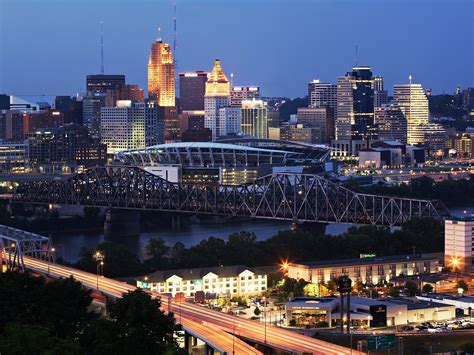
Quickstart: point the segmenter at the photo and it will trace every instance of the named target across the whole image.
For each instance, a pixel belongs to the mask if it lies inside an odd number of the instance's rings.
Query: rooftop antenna
[[[161,41],[161,27],[158,27],[158,36],[157,40],[160,41]]]
[[[233,85],[233,81],[234,73],[231,73],[230,75],[231,81],[230,85],[232,89]]]
[[[101,74],[104,74],[105,69],[104,68],[104,53],[103,36],[103,21],[100,22],[101,26]]]
[[[355,64],[357,67],[358,63],[358,46],[356,43],[355,48]]]
[[[412,76],[410,73],[409,78],[409,82],[411,86],[412,83]]]
[[[177,51],[176,50],[177,42],[177,37],[176,39],[177,33],[177,5],[175,0],[174,2],[174,32],[173,37],[174,35],[173,42],[173,52]],[[176,60],[175,61],[176,63]]]

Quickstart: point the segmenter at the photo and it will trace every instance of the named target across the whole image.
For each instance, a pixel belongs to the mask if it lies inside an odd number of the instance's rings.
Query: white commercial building
[[[224,107],[219,109],[218,113],[218,117],[219,123],[217,130],[217,136],[223,136],[231,134],[236,134],[240,132],[241,120],[241,109],[237,107]]]
[[[249,267],[241,265],[229,266],[172,270],[158,271],[137,280],[137,287],[149,289],[152,291],[171,294],[173,297],[177,293],[182,293],[187,297],[193,297],[197,291],[202,291],[206,294],[213,294],[219,296],[229,295],[232,296],[247,296],[259,294],[267,289],[267,275],[271,270],[267,267]]]
[[[467,218],[458,220],[454,219],[449,219],[445,220],[445,267],[449,267],[455,271],[470,271],[473,267],[474,245],[474,218]]]
[[[241,121],[241,131],[245,134],[251,135],[256,138],[262,138],[267,139],[268,137],[267,107],[267,103],[261,100],[242,100]]]

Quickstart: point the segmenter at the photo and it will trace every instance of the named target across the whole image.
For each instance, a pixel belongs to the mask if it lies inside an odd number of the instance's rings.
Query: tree
[[[254,315],[258,317],[261,313],[261,312],[258,306],[254,309]]]
[[[422,290],[423,293],[431,293],[433,291],[433,287],[432,285],[427,283],[428,284],[423,285]]]
[[[463,289],[464,293],[465,292],[468,290],[468,286],[466,282],[462,279],[461,279],[457,282],[457,286],[455,287]]]
[[[160,308],[161,304],[158,299],[152,299],[149,294],[139,289],[129,292],[115,302],[110,305],[109,310],[110,321],[103,321],[101,330],[97,337],[97,353],[114,354],[165,354],[178,351],[178,344],[174,337],[174,332],[182,329],[175,322],[173,313],[165,314]]]
[[[406,291],[407,295],[412,297],[416,295],[419,291],[419,289],[417,283],[413,281],[409,280],[407,281],[406,281],[404,286]]]

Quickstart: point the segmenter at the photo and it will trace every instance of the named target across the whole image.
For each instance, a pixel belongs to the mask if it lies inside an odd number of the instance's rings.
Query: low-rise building
[[[341,276],[345,275],[350,277],[355,282],[361,282],[365,284],[377,284],[384,281],[390,281],[391,278],[401,275],[410,275],[435,273],[439,272],[440,266],[440,260],[443,256],[441,252],[431,254],[419,254],[407,255],[385,256],[380,257],[372,256],[366,257],[362,254],[360,258],[348,259],[313,261],[290,263],[288,266],[288,276],[297,279],[303,279],[309,282],[314,283],[326,282],[330,280],[336,280]]]
[[[442,294],[435,293],[431,293],[427,295],[416,296],[417,299],[425,301],[434,302],[446,305],[450,305],[458,309],[462,309],[465,315],[470,315],[469,312],[471,312],[474,316],[474,296],[457,296]]]
[[[214,294],[218,296],[230,295],[231,296],[247,296],[259,294],[267,289],[267,274],[272,270],[268,267],[249,267],[242,265],[231,266],[185,269],[157,271],[142,278],[136,280],[137,287],[149,289],[156,292],[170,294],[173,296],[177,293],[182,292],[187,297],[193,297],[197,291],[202,291],[207,294]]]

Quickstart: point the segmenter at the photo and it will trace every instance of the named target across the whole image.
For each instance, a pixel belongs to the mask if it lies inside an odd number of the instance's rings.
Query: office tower
[[[82,101],[82,122],[87,128],[91,137],[96,138],[100,138],[100,128],[101,112],[101,108],[105,107],[106,99],[106,94],[92,94],[84,97]]]
[[[21,141],[25,138],[23,124],[24,119],[22,115],[28,115],[16,110],[0,110],[0,140],[11,141]]]
[[[117,107],[101,107],[100,132],[100,136],[101,142],[107,145],[107,153],[111,154],[123,149],[140,148],[145,146],[145,103],[133,103],[129,100],[117,101]]]
[[[454,272],[469,272],[473,270],[474,250],[474,218],[466,218],[462,220],[450,219],[445,220],[445,238],[444,261],[445,266]]]
[[[267,103],[261,100],[242,100],[241,125],[241,132],[258,138],[268,139],[267,109]]]
[[[120,100],[128,100],[136,102],[145,102],[144,94],[144,90],[138,87],[138,85],[131,85],[127,84],[121,86],[114,90],[107,90],[106,96],[105,107],[112,107],[116,106],[116,102]]]
[[[275,128],[280,126],[280,122],[279,111],[275,111],[267,110],[267,123],[269,128],[272,127],[274,127]]]
[[[241,113],[242,109],[237,107],[224,107],[219,109],[219,114],[218,136],[220,137],[239,133],[241,129]]]
[[[4,95],[2,99],[3,103],[2,106],[4,107],[8,107],[8,109],[13,110],[18,110],[25,113],[35,112],[40,111],[40,106],[36,103],[30,102],[15,96],[10,95],[6,95],[9,99],[9,103],[7,106],[7,100],[5,96]]]
[[[10,96],[5,94],[0,94],[0,110],[10,110]]]
[[[145,147],[153,146],[158,144],[162,144],[165,142],[164,135],[164,122],[162,117],[160,117],[158,112],[159,108],[154,100],[146,100],[144,105],[145,125]]]
[[[82,124],[83,120],[82,101],[78,101],[76,97],[64,96],[57,96],[55,99],[55,109],[63,113],[64,117],[64,123],[69,123]]]
[[[337,107],[337,85],[329,83],[321,83],[319,79],[311,81],[308,85],[308,97],[309,101],[308,106],[312,108],[317,108],[328,107],[332,109],[335,114]]]
[[[407,143],[411,145],[414,144],[423,143],[423,140],[420,140],[423,136],[419,126],[422,125],[428,124],[429,115],[428,100],[420,84],[401,84],[397,85],[394,85],[394,93],[393,104],[399,107],[404,114],[407,121],[408,128],[407,131]],[[418,129],[418,133],[414,131]]]
[[[450,150],[454,150],[454,155],[455,153],[457,157],[470,159],[474,158],[474,136],[469,134],[457,134],[457,135],[449,137],[446,142],[446,149]]]
[[[399,107],[391,105],[385,105],[381,107],[375,107],[374,116],[375,123],[378,127],[378,139],[384,141],[396,141],[407,145],[407,121],[403,113]]]
[[[24,173],[27,169],[29,165],[28,154],[28,142],[23,140],[21,141],[12,141],[10,142],[0,141],[0,171],[5,174],[6,173]]]
[[[26,137],[26,135],[35,131],[39,129],[47,128],[58,127],[64,124],[64,116],[61,112],[54,110],[47,110],[49,111],[32,112],[23,114],[23,133]]]
[[[72,171],[77,166],[87,166],[104,165],[106,161],[106,146],[89,137],[87,130],[84,126],[74,124],[70,124],[54,128],[44,128],[36,130],[28,135],[28,146],[30,165],[35,171],[54,172]]]
[[[171,107],[175,106],[175,77],[174,73],[175,69],[174,65],[173,56],[171,49],[167,43],[164,43],[160,38],[152,44],[151,49],[148,66],[148,95],[150,99],[155,99],[158,105],[162,107]]]
[[[375,76],[374,79],[374,107],[380,107],[388,103],[388,92],[384,89],[383,78],[380,76]]]
[[[175,142],[180,139],[180,127],[179,118],[176,106],[168,106],[166,107],[158,106],[158,118],[160,122],[163,122],[164,128],[164,139],[165,143]]]
[[[221,67],[220,60],[216,58],[213,70],[209,75],[206,84],[205,96],[204,100],[205,118],[204,122],[205,128],[209,128],[212,132],[212,139],[215,140],[218,136],[218,132],[220,132],[219,109],[221,108],[230,106],[230,85],[228,80]]]
[[[297,123],[301,124],[305,127],[314,128],[319,128],[321,135],[319,138],[319,142],[325,142],[329,141],[334,138],[334,117],[332,109],[328,107],[312,108],[297,108]]]
[[[411,136],[412,140],[425,147],[426,151],[428,157],[433,158],[442,158],[443,156],[446,145],[446,130],[442,125],[438,124],[430,123],[426,123],[414,127],[411,132]]]
[[[230,99],[231,103],[230,104],[231,107],[235,107],[242,108],[242,101],[247,100],[260,100],[260,88],[257,86],[231,86]]]
[[[187,72],[179,74],[179,90],[180,94],[179,99],[179,104],[180,112],[187,111],[204,111],[204,102],[205,88],[208,77],[208,73],[203,71],[197,71],[195,72]]]
[[[279,130],[280,139],[287,141],[308,143],[313,144],[317,144],[321,143],[320,139],[321,135],[321,130],[317,127],[305,127],[301,124],[289,124],[281,127]],[[275,130],[272,130],[272,136],[274,136],[276,132]]]
[[[86,90],[88,95],[95,94],[99,93],[106,94],[108,90],[116,90],[121,86],[125,85],[125,75],[111,75],[102,74],[98,75],[86,75]]]
[[[339,77],[337,81],[337,114],[335,126],[336,136],[336,141],[333,142],[333,147],[342,152],[343,155],[356,155],[359,150],[368,146],[370,141],[376,139],[377,135],[377,131],[374,122],[374,79],[370,67],[360,66],[355,67],[343,77]]]

